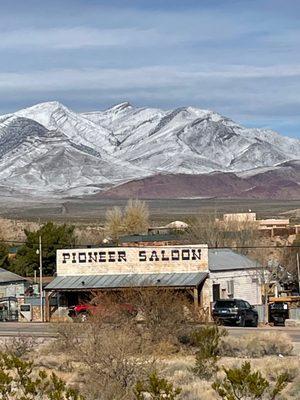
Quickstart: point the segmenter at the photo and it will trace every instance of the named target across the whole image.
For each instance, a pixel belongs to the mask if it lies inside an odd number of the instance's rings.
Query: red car
[[[89,316],[94,315],[98,315],[104,318],[108,317],[117,312],[118,314],[122,313],[126,313],[128,315],[132,316],[136,316],[138,312],[137,308],[131,304],[125,303],[121,303],[112,306],[112,307],[107,306],[103,304],[94,305],[90,304],[81,304],[70,307],[68,314],[72,319],[81,321],[82,322],[86,321]]]

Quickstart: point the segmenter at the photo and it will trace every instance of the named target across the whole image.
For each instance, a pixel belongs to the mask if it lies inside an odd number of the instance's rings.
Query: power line
[[[266,245],[232,246],[208,246],[208,249],[229,249],[233,250],[246,249],[274,249],[287,248],[296,249],[300,248],[300,244],[298,245],[280,245]],[[120,246],[109,244],[94,243],[78,244],[74,243],[54,244],[51,242],[42,242],[42,246],[51,246],[58,249],[71,248],[84,248],[107,247],[129,247],[127,246]],[[22,240],[24,241],[18,240],[5,240],[1,239],[0,243],[9,244],[7,243],[16,244],[26,244],[29,242]],[[39,242],[30,242],[30,245],[39,246]],[[182,243],[183,247],[186,243]],[[170,242],[167,239],[166,242]],[[148,247],[146,244],[144,247]],[[150,247],[156,247],[155,245]],[[151,241],[149,239],[148,243]],[[137,242],[132,242],[133,244]],[[125,243],[128,244],[128,242]],[[138,242],[141,243],[143,242]]]

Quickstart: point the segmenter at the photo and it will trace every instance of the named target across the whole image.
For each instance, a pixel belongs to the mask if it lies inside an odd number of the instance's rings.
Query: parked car
[[[269,322],[273,323],[275,325],[280,325],[284,326],[285,324],[285,320],[289,318],[289,312],[288,303],[284,302],[275,302],[270,304],[269,305]]]
[[[69,307],[68,315],[73,319],[82,322],[87,321],[88,317],[93,315],[97,315],[105,319],[109,319],[113,314],[118,313],[118,314],[125,313],[131,316],[136,316],[137,310],[132,304],[124,303],[117,304],[113,306],[109,307],[103,304],[91,305],[93,304],[80,304]]]
[[[241,299],[220,299],[215,302],[212,312],[213,319],[217,322],[225,324],[235,324],[242,327],[249,325],[257,328],[258,322],[258,314],[257,310],[246,301]]]

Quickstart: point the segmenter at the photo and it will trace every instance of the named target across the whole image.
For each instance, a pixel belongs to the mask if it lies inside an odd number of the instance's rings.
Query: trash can
[[[285,320],[289,318],[289,310],[288,303],[284,302],[276,302],[269,304],[269,321],[270,323],[274,323],[274,325],[280,325],[284,326],[285,324]]]

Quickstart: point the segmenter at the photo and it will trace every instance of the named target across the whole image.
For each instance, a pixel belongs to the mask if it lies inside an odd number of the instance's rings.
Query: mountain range
[[[282,136],[269,129],[246,128],[215,112],[189,107],[166,110],[151,108],[137,108],[125,102],[103,111],[77,113],[57,102],[46,102],[13,113],[0,116],[0,192],[50,197],[64,197],[88,195],[99,197],[140,197],[144,198],[169,197],[254,197],[300,198],[300,139]]]

